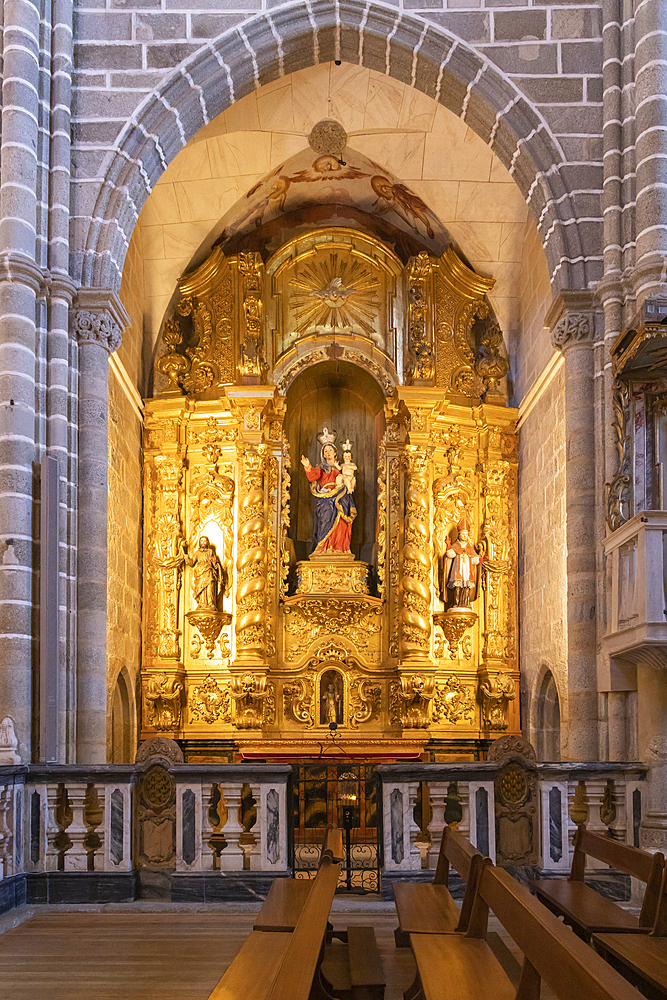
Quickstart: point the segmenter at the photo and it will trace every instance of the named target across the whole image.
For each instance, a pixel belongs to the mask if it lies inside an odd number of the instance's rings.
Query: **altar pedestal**
[[[324,596],[328,595],[345,596],[369,595],[369,564],[357,561],[351,553],[324,553],[319,555],[313,554],[309,560],[297,562],[297,595]]]

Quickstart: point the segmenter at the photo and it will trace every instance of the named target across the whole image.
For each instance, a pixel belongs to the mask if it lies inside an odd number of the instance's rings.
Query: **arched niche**
[[[538,759],[551,762],[560,760],[560,708],[558,691],[552,672],[547,669],[543,677],[539,688],[537,708],[537,725],[536,738]]]
[[[377,382],[367,371],[350,362],[332,360],[317,364],[300,373],[289,386],[286,398],[287,414],[285,424],[292,462],[291,481],[291,520],[289,532],[297,562],[307,558],[313,533],[313,514],[310,487],[300,461],[302,455],[306,455],[314,466],[319,464],[321,447],[317,437],[325,426],[336,433],[338,459],[342,459],[341,445],[349,438],[353,447],[352,460],[357,465],[355,499],[357,514],[352,526],[351,549],[356,558],[373,565],[376,540],[377,506],[377,466],[379,446],[385,429],[384,407],[385,397]]]
[[[118,675],[114,688],[111,703],[111,732],[110,763],[129,763],[134,759],[136,736],[135,713],[135,705],[131,683],[124,667]]]

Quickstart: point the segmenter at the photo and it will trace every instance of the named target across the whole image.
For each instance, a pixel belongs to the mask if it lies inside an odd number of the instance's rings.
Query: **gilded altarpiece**
[[[508,368],[486,296],[494,283],[473,273],[451,248],[439,260],[424,253],[401,262],[387,246],[356,231],[328,229],[295,238],[266,259],[254,252],[226,257],[218,246],[198,270],[182,278],[173,312],[165,324],[158,370],[167,382],[162,394],[146,403],[145,465],[143,737],[161,732],[189,743],[224,741],[246,755],[310,755],[333,738],[347,750],[370,758],[419,754],[430,743],[434,753],[458,752],[519,729],[517,639],[516,412],[506,406],[502,384]],[[349,550],[307,553],[303,534],[306,472],[320,462],[328,441],[350,497],[358,518],[352,521]],[[316,426],[289,414],[325,413],[323,399],[333,412]],[[336,408],[337,397],[354,401]]]

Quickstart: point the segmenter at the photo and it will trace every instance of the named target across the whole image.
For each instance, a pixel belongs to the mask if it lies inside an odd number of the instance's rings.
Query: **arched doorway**
[[[538,759],[551,762],[561,760],[560,741],[560,706],[558,690],[551,670],[546,670],[541,682],[537,699],[537,718],[536,745]]]
[[[111,744],[110,763],[131,763],[134,759],[136,747],[136,724],[135,701],[127,671],[124,667],[118,676],[112,693],[110,726],[111,730]]]

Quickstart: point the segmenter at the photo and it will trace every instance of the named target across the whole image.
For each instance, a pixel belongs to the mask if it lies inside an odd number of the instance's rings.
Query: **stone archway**
[[[555,288],[584,287],[601,276],[597,240],[597,219],[587,219],[586,238],[582,238],[563,166],[567,160],[541,115],[497,67],[454,35],[405,12],[398,13],[377,4],[349,0],[333,7],[324,0],[312,4],[287,7],[253,17],[203,47],[179,67],[143,103],[121,133],[86,230],[85,244],[76,249],[82,285],[118,289],[129,240],[142,206],[165,167],[197,131],[241,97],[268,82],[315,63],[342,60],[372,68],[414,86],[462,118],[490,146],[514,177],[536,219]]]

